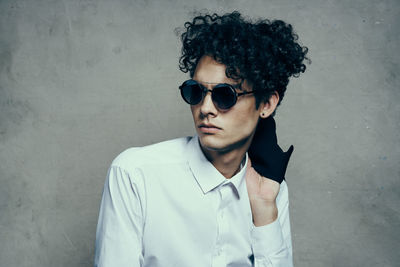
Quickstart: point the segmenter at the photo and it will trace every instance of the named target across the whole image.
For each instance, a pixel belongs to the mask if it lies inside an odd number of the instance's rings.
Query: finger
[[[278,181],[277,181],[273,179],[271,179],[267,177],[262,176],[263,179],[264,177],[263,181],[264,183],[268,183],[270,185],[275,187],[278,186],[279,188],[280,184]]]
[[[251,162],[250,157],[248,157],[247,167],[250,168],[252,167],[252,163]]]

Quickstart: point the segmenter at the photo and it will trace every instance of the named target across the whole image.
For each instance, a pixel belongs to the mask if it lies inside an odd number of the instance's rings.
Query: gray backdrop
[[[192,16],[194,10],[231,11],[236,9],[251,17],[280,18],[292,24],[299,35],[302,43],[309,47],[312,63],[299,79],[292,79],[276,117],[279,143],[286,150],[292,143],[295,148],[287,173],[291,202],[290,206],[295,266],[399,266],[400,228],[400,113],[399,70],[400,2],[395,0],[363,0],[333,1],[302,0],[168,1],[105,1],[84,0],[58,1],[0,1],[0,266],[91,266],[93,262],[95,232],[101,195],[107,170],[113,158],[126,148],[194,134],[189,107],[181,100],[177,87],[187,76],[177,70],[180,42],[173,30]]]

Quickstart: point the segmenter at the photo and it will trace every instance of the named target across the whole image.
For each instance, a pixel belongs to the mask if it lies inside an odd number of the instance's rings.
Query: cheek
[[[236,113],[234,116],[234,123],[233,127],[238,130],[244,135],[249,135],[252,133],[256,126],[258,121],[259,115],[257,111],[253,109],[249,110],[247,110],[240,112]]]
[[[196,107],[197,106],[194,106],[190,105],[190,109],[193,117],[195,118],[197,113],[198,108],[197,110]]]

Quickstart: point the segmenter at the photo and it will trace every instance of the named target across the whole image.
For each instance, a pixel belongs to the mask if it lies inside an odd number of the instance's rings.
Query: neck
[[[238,147],[226,151],[222,151],[210,150],[201,146],[200,144],[202,150],[206,157],[213,165],[225,178],[229,179],[233,176],[240,171],[240,164],[245,156],[245,154],[249,147],[251,142],[252,137],[245,141]]]

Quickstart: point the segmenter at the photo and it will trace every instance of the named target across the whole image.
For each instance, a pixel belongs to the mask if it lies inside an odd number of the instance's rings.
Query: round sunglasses
[[[191,79],[184,82],[179,88],[181,92],[181,95],[185,102],[191,105],[196,105],[200,103],[208,92],[211,92],[211,97],[213,102],[215,106],[219,109],[225,110],[230,108],[236,104],[238,96],[252,93],[256,90],[245,92],[237,93],[234,85],[223,83],[215,85],[211,91],[197,81]]]

